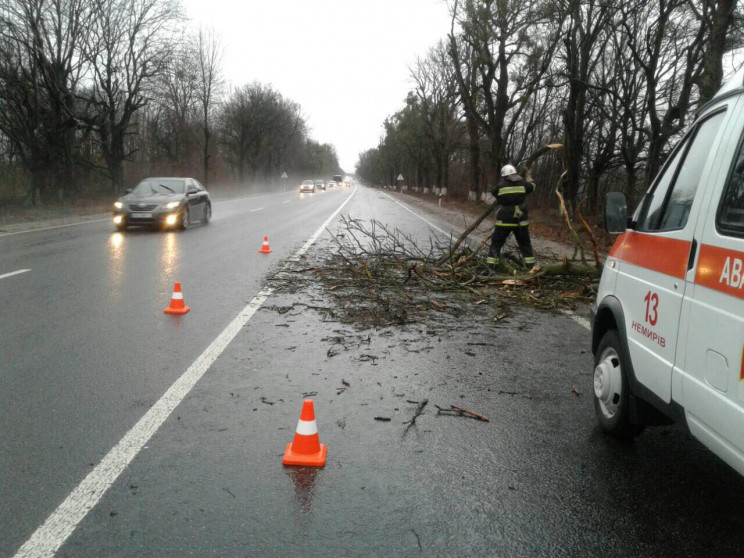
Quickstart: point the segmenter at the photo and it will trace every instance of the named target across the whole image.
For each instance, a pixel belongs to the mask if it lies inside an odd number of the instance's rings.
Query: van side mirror
[[[125,190],[125,194],[130,194],[133,190],[130,188],[129,188]]]
[[[612,192],[607,194],[604,216],[604,222],[605,230],[611,234],[620,234],[626,231],[628,225],[627,210],[627,203],[624,194],[617,192]]]

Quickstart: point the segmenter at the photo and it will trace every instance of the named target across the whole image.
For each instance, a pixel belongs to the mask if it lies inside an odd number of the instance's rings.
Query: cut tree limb
[[[564,218],[565,222],[575,241],[575,246],[574,257],[576,254],[576,250],[580,250],[581,259],[582,263],[586,263],[585,250],[578,234],[572,226],[564,198],[560,190],[560,185],[567,175],[568,171],[564,171],[560,177],[556,186],[555,192],[559,200],[561,213]]]
[[[593,249],[593,253],[595,261],[595,265],[598,267],[601,267],[601,260],[600,260],[598,244],[596,237],[584,217],[580,210],[577,207],[576,213],[584,229],[589,236]]]

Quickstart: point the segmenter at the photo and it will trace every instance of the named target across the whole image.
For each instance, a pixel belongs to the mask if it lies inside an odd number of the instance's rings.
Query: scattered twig
[[[445,414],[459,416],[465,416],[481,421],[486,422],[490,422],[488,418],[481,414],[471,411],[452,405],[451,404],[449,410],[435,405],[437,409],[437,414]]]
[[[417,419],[422,413],[424,409],[428,403],[428,399],[424,399],[419,403],[417,408],[413,416],[409,421],[405,421],[404,424],[408,424],[403,434],[405,435],[411,427],[415,425]]]

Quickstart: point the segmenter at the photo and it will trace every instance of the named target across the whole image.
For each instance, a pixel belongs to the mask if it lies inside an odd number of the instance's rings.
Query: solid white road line
[[[298,251],[289,261],[297,261],[312,245],[325,230],[331,222],[351,199],[357,190],[356,187],[336,211],[314,234]]]
[[[254,212],[261,211],[265,209],[264,207],[260,207],[262,208],[258,208],[250,210],[249,212]]]
[[[285,191],[281,192],[269,193],[256,194],[235,198],[231,198],[217,201],[213,201],[213,205],[249,200],[254,200],[258,198],[271,197],[285,195],[290,192]]]
[[[292,203],[290,202],[293,200],[285,200],[287,201],[283,201],[282,204]]]
[[[20,270],[19,270],[1,275],[0,274],[0,279],[2,279],[21,274],[30,271],[30,269],[22,269]]]
[[[184,373],[85,478],[21,547],[15,555],[16,558],[35,557],[52,557],[94,506],[98,503],[105,493],[165,421],[171,413],[181,402],[249,320],[273,292],[272,288],[265,288],[241,311]],[[295,260],[305,253],[353,196],[354,192],[345,200],[291,259]]]
[[[400,202],[388,194],[383,192],[380,192],[402,208],[414,215],[429,225],[429,226],[445,235],[451,235],[452,233],[444,230],[431,222],[419,214],[408,207],[407,205]]]
[[[561,313],[569,317],[576,323],[587,330],[591,332],[591,326],[590,322],[586,319],[576,314],[570,310],[562,310]]]

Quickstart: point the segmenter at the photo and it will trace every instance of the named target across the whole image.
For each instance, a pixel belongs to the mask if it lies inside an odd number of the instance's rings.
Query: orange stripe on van
[[[695,279],[697,284],[740,298],[744,298],[744,253],[738,251],[702,244]]]
[[[740,381],[744,380],[744,348],[743,346],[742,353],[742,359],[740,373]]]
[[[660,273],[682,279],[685,277],[691,244],[689,241],[630,231],[626,231],[617,239],[610,252],[610,257]]]

